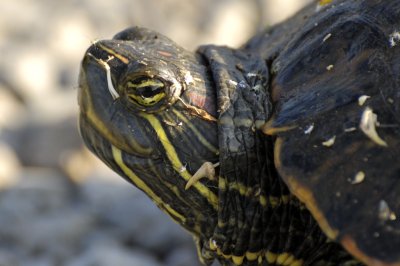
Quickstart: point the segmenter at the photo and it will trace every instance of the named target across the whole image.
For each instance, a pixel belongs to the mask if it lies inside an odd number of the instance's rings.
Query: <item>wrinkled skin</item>
[[[116,35],[113,39],[96,42],[88,49],[82,62],[79,96],[81,134],[89,149],[115,171],[147,194],[161,209],[195,236],[201,261],[208,265],[216,258],[224,265],[360,265],[353,257],[369,265],[400,265],[400,91],[399,87],[400,47],[400,1],[366,1],[335,1],[323,6],[314,3],[289,20],[254,37],[240,49],[212,46],[201,46],[196,53],[190,53],[160,34],[141,28],[130,28]],[[205,161],[215,165],[215,173],[187,187],[187,183]],[[373,122],[376,116],[380,124]]]

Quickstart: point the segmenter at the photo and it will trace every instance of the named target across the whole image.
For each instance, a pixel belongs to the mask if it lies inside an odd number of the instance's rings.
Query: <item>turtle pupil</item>
[[[151,85],[149,86],[141,87],[136,89],[136,93],[135,94],[139,95],[144,98],[149,98],[162,92],[163,91],[163,87]]]

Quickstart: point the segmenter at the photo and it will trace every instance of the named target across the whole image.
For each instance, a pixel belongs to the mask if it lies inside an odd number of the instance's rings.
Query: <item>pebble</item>
[[[1,113],[0,120],[0,135],[2,128],[14,128],[20,125],[26,121],[21,121],[23,116],[24,116],[26,111],[18,98],[19,95],[14,94],[13,92],[0,82],[0,115]],[[0,81],[1,79],[1,73],[0,75]]]
[[[83,148],[82,147],[82,143],[80,139],[77,127],[77,118],[72,116],[64,119],[60,118],[58,121],[46,122],[37,121],[34,119],[22,126],[16,129],[8,130],[4,130],[4,138],[13,148],[22,164],[28,166],[36,166],[54,168],[60,167],[63,162],[63,157],[67,152]]]
[[[17,254],[8,248],[0,248],[0,265],[8,266],[9,265],[18,265],[19,257],[18,259]]]
[[[190,235],[182,229],[179,225],[175,223],[165,214],[160,211],[143,193],[132,186],[125,181],[118,177],[118,180],[124,182],[123,186],[117,182],[108,182],[97,179],[91,179],[86,181],[81,187],[83,196],[88,202],[92,209],[101,220],[109,225],[113,228],[113,232],[118,235],[123,241],[130,242],[145,249],[154,251],[161,255],[169,252],[176,246],[191,243],[192,239]]]
[[[182,266],[193,265],[197,258],[196,250],[194,249],[194,245],[189,245],[191,246],[180,246],[172,251],[167,257],[165,261],[165,265],[168,266]]]
[[[3,142],[0,141],[0,156],[1,160],[0,165],[0,190],[9,187],[13,185],[17,182],[18,178],[17,178],[20,167],[20,163],[18,158],[14,151],[7,143]]]
[[[120,245],[119,243],[112,241],[102,242],[96,243],[86,250],[76,258],[72,259],[65,264],[67,266],[85,266],[89,265],[104,266],[116,265],[121,266],[162,266],[162,264],[150,254],[146,252],[136,249],[129,249]]]

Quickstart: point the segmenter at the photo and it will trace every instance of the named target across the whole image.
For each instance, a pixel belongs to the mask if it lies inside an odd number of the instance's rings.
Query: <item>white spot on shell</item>
[[[359,106],[363,106],[366,101],[371,97],[367,95],[363,95],[358,98],[358,102]]]
[[[314,123],[313,123],[307,127],[304,131],[304,134],[309,134],[313,131],[314,127]]]
[[[399,31],[396,31],[392,32],[389,36],[389,41],[390,47],[393,47],[397,45],[400,41],[400,33]]]
[[[346,133],[355,131],[356,129],[356,127],[352,127],[348,128],[344,129],[344,130]]]
[[[377,116],[370,107],[366,107],[362,115],[359,127],[364,133],[366,135],[373,141],[377,144],[381,146],[387,147],[388,146],[386,142],[381,138],[380,137],[376,131],[376,125],[378,125],[377,118]]]
[[[379,213],[379,218],[384,221],[385,221],[392,220],[390,221],[396,220],[396,216],[394,212],[390,209],[386,201],[384,200],[380,200],[378,209]]]
[[[332,70],[334,67],[334,65],[330,64],[332,65],[329,65],[325,68],[329,71]]]
[[[330,32],[329,34],[328,34],[324,37],[322,41],[323,43],[327,41],[332,35]]]
[[[353,178],[349,179],[349,182],[352,184],[358,184],[364,181],[365,177],[365,173],[362,171],[358,171],[360,172],[357,172],[355,176]]]
[[[331,147],[335,142],[336,136],[334,136],[329,139],[323,142],[322,143],[323,146],[327,147]]]

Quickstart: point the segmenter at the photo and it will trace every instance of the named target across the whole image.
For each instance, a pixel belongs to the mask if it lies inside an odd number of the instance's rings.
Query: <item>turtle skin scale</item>
[[[216,258],[223,265],[358,265],[397,266],[400,262],[400,0],[340,0],[314,2],[288,20],[255,36],[239,49],[212,45],[202,46],[194,53],[188,52],[163,35],[143,28],[129,28],[119,33],[111,40],[97,41],[90,46],[83,58],[79,80],[80,130],[87,147],[111,168],[149,196],[159,208],[193,234],[197,244],[200,261],[209,266]]]

